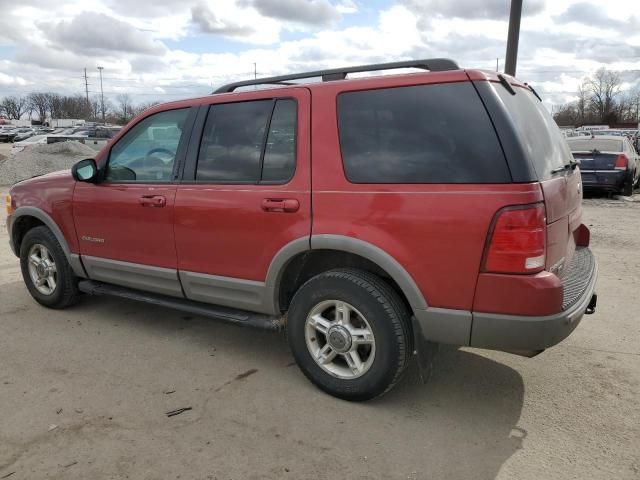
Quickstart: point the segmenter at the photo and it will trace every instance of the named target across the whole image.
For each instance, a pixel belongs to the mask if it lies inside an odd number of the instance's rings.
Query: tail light
[[[628,166],[629,159],[628,158],[625,154],[621,154],[617,156],[615,164],[615,169],[626,170]]]
[[[540,272],[544,268],[546,256],[546,224],[544,203],[530,205],[507,207],[499,211],[494,218],[488,237],[484,255],[483,268],[484,272],[523,274]]]

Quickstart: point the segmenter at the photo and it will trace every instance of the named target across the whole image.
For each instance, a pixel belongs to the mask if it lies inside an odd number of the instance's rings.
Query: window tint
[[[260,161],[267,123],[273,108],[273,100],[255,101],[214,105],[210,107],[209,113],[205,124],[202,142],[199,153],[196,174],[196,181],[242,183],[254,183],[259,181],[261,173]]]
[[[551,171],[557,169],[570,162],[572,158],[571,152],[557,125],[542,103],[534,95],[529,89],[514,87],[517,95],[511,95],[502,85],[496,86],[498,94],[506,106],[516,129],[516,133],[540,181],[551,177]]]
[[[505,183],[511,180],[504,156],[489,117],[471,83],[449,84],[427,85],[345,93],[338,96],[338,116],[340,140],[346,176],[353,183]]]
[[[112,182],[123,181],[158,182],[162,183],[171,181],[176,154],[189,108],[158,113],[146,118],[137,124],[114,145],[111,150],[105,179]]]
[[[623,141],[615,139],[608,139],[596,138],[592,139],[588,138],[584,139],[580,138],[581,139],[568,139],[568,144],[572,152],[583,151],[590,151],[594,150],[613,152],[621,152],[623,149]]]
[[[269,132],[265,149],[262,173],[262,181],[269,182],[285,182],[292,177],[295,169],[296,141],[296,126],[297,122],[296,107],[296,101],[288,99],[286,100],[278,100],[275,106],[270,124]]]

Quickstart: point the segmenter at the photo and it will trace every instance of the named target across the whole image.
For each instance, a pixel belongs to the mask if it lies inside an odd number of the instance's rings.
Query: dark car
[[[640,159],[634,147],[625,136],[602,135],[589,137],[576,137],[567,139],[574,158],[579,161],[584,189],[595,189],[622,194],[626,196],[632,196],[634,187],[640,182]]]
[[[81,160],[72,170],[29,179],[14,186],[7,201],[9,235],[14,254],[19,255],[25,284],[36,301],[53,309],[71,306],[82,293],[115,295],[218,318],[237,324],[287,332],[290,348],[303,373],[324,391],[348,400],[364,400],[386,393],[398,381],[415,351],[425,367],[436,343],[494,349],[532,356],[566,338],[585,314],[594,312],[597,263],[589,247],[589,230],[582,222],[580,173],[555,122],[533,89],[512,77],[491,72],[461,69],[451,60],[433,59],[356,67],[246,81],[220,87],[213,95],[154,106],[133,119],[94,159]],[[423,71],[418,73],[345,79],[349,73],[412,67]],[[324,81],[294,84],[290,81],[316,78]],[[263,84],[272,88],[235,89]]]

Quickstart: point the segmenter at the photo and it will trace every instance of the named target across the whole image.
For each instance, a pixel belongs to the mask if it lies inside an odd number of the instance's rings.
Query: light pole
[[[511,4],[508,34],[506,54],[505,65],[505,73],[515,77],[517,60],[519,37],[521,18],[523,0],[511,0]]]
[[[104,68],[105,67],[99,66],[96,68],[99,70],[100,78],[101,98],[101,106],[102,114],[103,124],[106,124],[105,115],[104,99],[103,88],[102,72]]]

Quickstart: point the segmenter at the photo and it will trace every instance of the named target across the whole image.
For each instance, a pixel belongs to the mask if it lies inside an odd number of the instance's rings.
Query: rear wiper
[[[542,100],[538,93],[536,91],[530,84],[526,83],[525,84],[530,90],[538,99],[541,103],[542,101]]]
[[[570,162],[562,166],[555,169],[551,170],[551,174],[561,173],[561,172],[569,170],[575,170],[575,168],[581,163],[575,160],[571,160]]]

